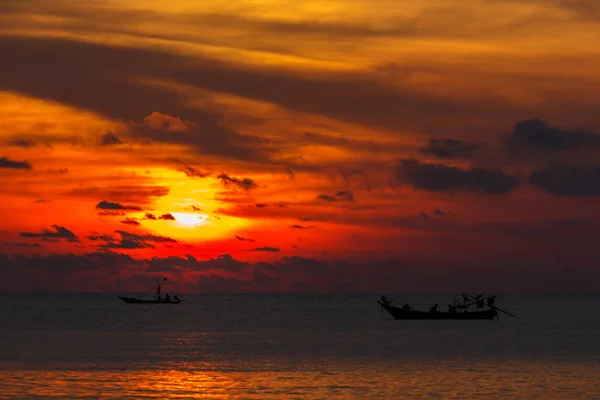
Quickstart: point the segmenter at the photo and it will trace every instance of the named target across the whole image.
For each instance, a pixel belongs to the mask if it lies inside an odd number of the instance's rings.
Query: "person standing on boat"
[[[165,296],[165,302],[168,302],[166,303],[170,302],[170,295],[167,293]]]

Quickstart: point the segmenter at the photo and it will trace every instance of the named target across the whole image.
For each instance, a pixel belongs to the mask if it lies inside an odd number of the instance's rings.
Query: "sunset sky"
[[[145,291],[160,276],[168,276],[170,292],[551,292],[600,290],[600,13],[597,0],[331,0],[325,1],[215,0],[0,0],[0,266],[2,291]]]

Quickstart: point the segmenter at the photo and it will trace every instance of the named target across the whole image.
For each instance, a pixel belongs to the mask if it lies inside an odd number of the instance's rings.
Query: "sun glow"
[[[178,212],[172,212],[171,214],[174,216],[176,221],[180,224],[186,226],[198,226],[205,225],[206,221],[208,217],[207,215],[190,213]]]

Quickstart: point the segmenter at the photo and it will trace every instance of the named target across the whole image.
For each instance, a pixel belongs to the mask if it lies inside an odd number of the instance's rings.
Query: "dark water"
[[[386,314],[381,314],[374,295],[194,295],[180,296],[194,304],[149,306],[124,304],[113,294],[56,294],[40,295],[0,294],[0,398],[182,398],[235,399],[455,399],[600,399],[600,296],[585,295],[527,296],[499,296],[497,305],[521,316],[522,321],[506,316],[494,321],[394,321]],[[443,296],[391,296],[397,299],[425,309],[434,303],[447,304],[453,297]]]

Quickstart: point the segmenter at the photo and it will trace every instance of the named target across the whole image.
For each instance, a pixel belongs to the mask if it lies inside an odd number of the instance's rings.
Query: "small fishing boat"
[[[448,311],[437,311],[438,305],[437,303],[428,311],[417,310],[406,304],[400,307],[391,304],[394,303],[383,296],[377,301],[381,306],[385,310],[397,320],[439,320],[443,319],[450,320],[490,320],[498,317],[498,311],[519,319],[518,317],[506,311],[499,308],[494,305],[497,295],[484,297],[482,293],[479,295],[470,297],[463,294],[463,302],[456,300],[451,304],[448,305]]]
[[[181,301],[176,295],[174,300],[162,298],[152,299],[141,299],[130,297],[119,296],[119,300],[120,299],[129,304],[179,304]]]
[[[156,289],[156,294],[154,299],[142,299],[130,297],[122,296],[117,296],[126,303],[131,304],[178,304],[182,301],[176,294],[172,300],[168,293],[163,298],[161,295],[161,285],[157,281],[157,286],[150,288],[152,289]],[[166,276],[162,280],[167,281]]]

